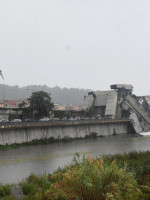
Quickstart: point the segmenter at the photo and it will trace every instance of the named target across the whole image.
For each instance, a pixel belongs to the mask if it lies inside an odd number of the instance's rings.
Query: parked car
[[[10,121],[7,119],[0,119],[0,123],[8,123]]]
[[[90,118],[88,117],[86,118],[84,119],[86,120],[90,120]]]
[[[18,122],[22,122],[22,120],[20,119],[14,119],[9,122],[15,123]]]
[[[69,121],[74,121],[74,118],[70,118]]]
[[[63,120],[61,121],[69,121],[69,119],[65,117],[61,119]]]
[[[53,121],[59,121],[59,118],[54,118]]]
[[[42,122],[46,121],[50,121],[51,120],[47,117],[43,117],[45,118],[42,118],[38,121]]]

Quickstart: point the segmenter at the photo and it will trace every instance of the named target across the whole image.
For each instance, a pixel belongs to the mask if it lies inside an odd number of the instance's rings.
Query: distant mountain
[[[6,85],[0,84],[0,100],[21,100],[29,98],[32,92],[38,91],[42,91],[41,90],[51,94],[52,101],[56,104],[60,104],[71,105],[69,104],[76,105],[82,105],[84,101],[84,96],[87,95],[90,90],[88,88],[87,90],[75,88],[69,88],[71,89],[65,88],[61,88],[57,86],[51,88],[45,85],[30,85],[25,87],[13,86]]]

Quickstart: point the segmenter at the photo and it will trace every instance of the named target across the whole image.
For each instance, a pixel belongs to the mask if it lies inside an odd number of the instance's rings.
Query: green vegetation
[[[60,142],[67,142],[75,140],[77,138],[72,138],[68,136],[63,137],[65,138],[59,138],[59,137],[55,139],[54,137],[39,139],[40,140],[36,139],[29,142],[17,143],[15,143],[10,145],[8,144],[4,145],[0,145],[0,150],[5,150],[17,148],[21,146],[28,146],[33,145],[46,144]]]
[[[76,153],[71,164],[62,169],[59,169],[52,174],[46,175],[45,173],[43,176],[39,177],[33,174],[32,174],[24,181],[20,183],[21,188],[24,195],[20,200],[150,200],[150,151],[146,152],[133,152],[126,154],[121,154],[104,156],[100,159],[94,159],[89,156],[80,158],[80,154]],[[15,200],[18,198],[12,197],[10,191],[10,185],[2,186],[1,184],[0,189],[0,196],[2,200]],[[3,188],[9,188],[9,189],[5,189]]]
[[[42,144],[47,144],[59,142],[72,142],[70,141],[85,139],[90,138],[94,138],[98,137],[97,134],[98,133],[93,132],[89,135],[86,135],[83,139],[82,137],[74,138],[69,137],[71,136],[66,136],[62,138],[59,137],[57,138],[52,137],[48,138],[43,138],[38,140],[38,139],[33,140],[29,142],[17,143],[12,144],[10,145],[8,144],[4,145],[0,145],[0,151],[3,150],[7,150],[11,149],[18,148],[21,146],[37,145]]]
[[[0,197],[4,197],[5,196],[10,195],[11,191],[11,186],[8,184],[4,185],[0,184]]]
[[[11,86],[2,84],[0,84],[0,90],[1,100],[2,98],[2,92],[5,87],[5,99],[9,100],[16,99],[26,99],[27,97],[31,92],[32,91],[44,91],[48,93],[51,93],[52,99],[59,104],[71,105],[82,105],[84,102],[83,97],[88,94],[91,90],[87,90],[75,88],[61,88],[57,86],[53,87],[49,87],[45,85],[29,85],[25,87],[20,87],[16,85],[15,86]]]
[[[128,199],[136,200],[140,192],[136,181],[132,172],[128,172],[126,166],[123,168],[119,168],[114,161],[109,165],[101,160],[97,160],[93,159],[88,156],[88,158],[83,157],[81,162],[78,157],[74,159],[75,164],[72,166],[68,166],[64,172],[58,172],[49,177],[50,182],[52,183],[49,189],[45,192],[43,196],[43,200],[63,199],[66,200],[83,200],[81,199],[90,200],[106,200],[117,199],[121,200]]]
[[[62,110],[54,110],[54,117],[56,118],[63,119],[64,117],[69,118],[70,117],[68,111]]]
[[[6,197],[2,197],[1,200],[16,200],[18,199],[13,196],[4,196]]]
[[[50,93],[49,93],[42,91],[35,91],[37,92],[32,92],[31,96],[28,98],[29,102],[30,105],[27,108],[27,102],[24,101],[17,106],[20,107],[16,109],[16,108],[13,110],[18,111],[22,111],[22,119],[27,119],[38,120],[43,117],[49,117],[50,113],[52,113],[52,112],[54,105],[51,98]]]
[[[28,100],[29,100],[30,104],[29,109],[31,108],[33,110],[34,116],[35,117],[38,119],[42,117],[47,117],[45,116],[49,117],[50,110],[51,112],[52,110],[54,106],[54,105],[51,99],[50,95],[51,94],[43,91],[36,91],[38,92],[33,92]]]

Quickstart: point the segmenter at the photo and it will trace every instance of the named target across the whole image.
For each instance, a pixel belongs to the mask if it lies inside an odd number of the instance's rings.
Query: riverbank
[[[109,200],[115,198],[119,200],[125,200],[123,199],[134,200],[139,200],[143,199],[146,200],[150,199],[150,151],[145,152],[131,152],[129,153],[104,156],[100,159],[93,159],[90,155],[81,157],[77,152],[72,162],[72,163],[64,168],[56,171],[52,174],[45,174],[40,177],[32,174],[24,181],[19,184],[19,188],[15,194],[14,189],[2,197],[2,185],[0,190],[1,200],[14,200],[18,199],[18,196],[21,195],[19,198],[23,200],[32,200],[30,199],[39,200],[63,199],[65,200],[82,199],[86,200],[90,199],[97,200],[102,200],[107,198]]]
[[[76,152],[80,153],[81,156],[90,152],[92,157],[97,158],[95,157],[100,157],[104,155],[114,154],[134,151],[148,151],[150,148],[150,137],[137,137],[136,135],[128,134],[122,134],[120,135],[99,137],[75,140],[67,142],[58,142],[35,145],[23,146],[19,146],[21,147],[8,150],[4,151],[0,151],[0,182],[4,184],[10,183],[17,183],[29,176],[32,173],[36,174],[36,175],[45,173],[52,173],[59,167],[63,168],[66,164],[71,162],[73,157]]]
[[[18,143],[10,144],[10,145],[8,144],[4,145],[0,145],[0,151],[13,149],[18,148],[22,146],[40,145],[55,143],[62,142],[69,142],[77,140],[81,140],[90,138],[103,137],[105,136],[97,136],[97,133],[93,132],[89,135],[84,136],[86,137],[79,137],[73,138],[69,136],[66,136],[62,138],[58,137],[59,138],[49,137],[51,138],[35,139],[33,140],[28,142]]]

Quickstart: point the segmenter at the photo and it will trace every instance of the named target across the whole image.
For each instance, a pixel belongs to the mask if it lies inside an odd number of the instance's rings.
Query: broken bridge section
[[[150,129],[150,105],[146,97],[142,96],[137,96],[133,94],[132,95],[133,86],[128,84],[115,84],[110,86],[112,90],[106,91],[93,91],[88,93],[88,96],[85,96],[85,109],[87,110],[91,110],[92,116],[90,117],[100,117],[100,119],[115,119],[117,120],[125,118],[131,119],[132,123],[133,126],[136,133],[145,132],[149,131]]]
[[[132,119],[134,130],[135,128],[136,133],[139,133],[143,131],[145,132],[150,130],[150,119],[148,110],[146,110],[144,104],[143,106],[143,101],[141,101],[141,96],[140,98],[135,95],[132,94],[132,85],[128,85],[118,84],[119,85],[114,85],[110,87],[113,88],[118,92],[118,105],[120,105],[120,109],[126,111],[128,114],[130,119]]]

